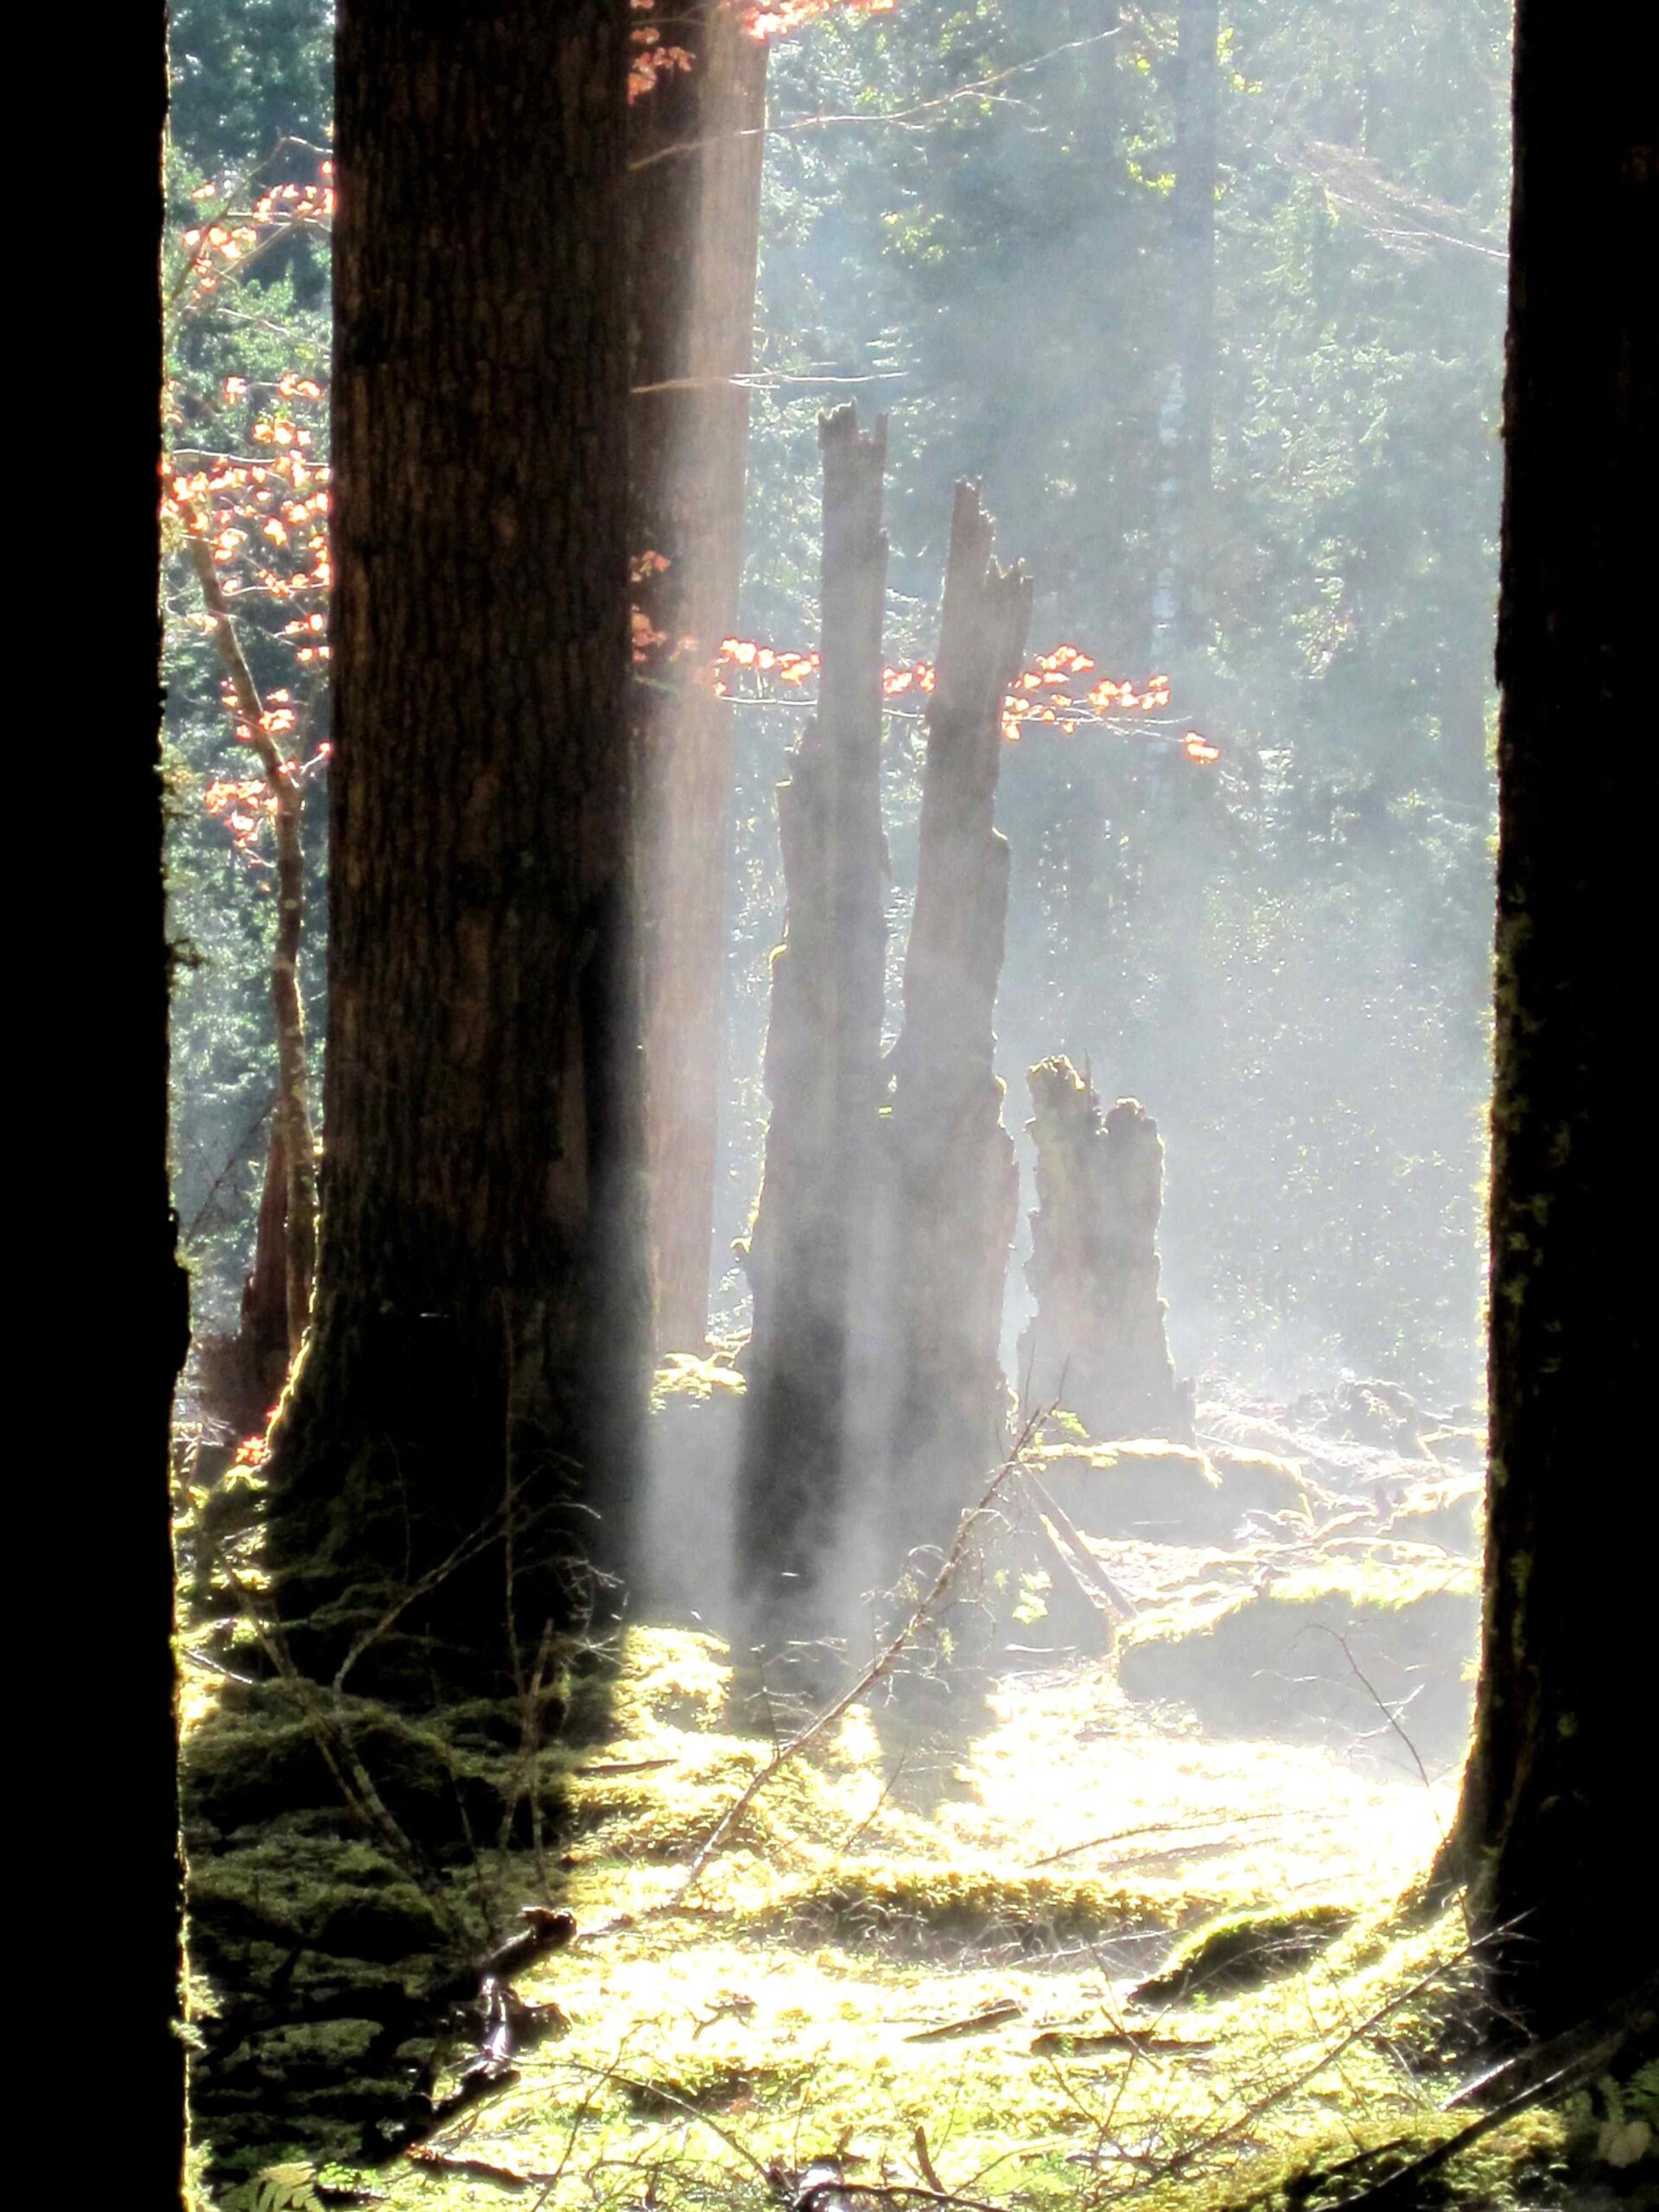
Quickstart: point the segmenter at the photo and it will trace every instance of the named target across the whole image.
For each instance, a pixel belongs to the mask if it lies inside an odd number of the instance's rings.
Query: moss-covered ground
[[[1147,1442],[1095,1446],[1063,1419],[1038,1440],[1029,1491],[943,1638],[956,1694],[906,1665],[777,1772],[696,1878],[702,1849],[791,1726],[734,1677],[726,1646],[694,1623],[721,1611],[708,1564],[732,1510],[726,1488],[741,1381],[722,1363],[681,1361],[658,1376],[651,1607],[604,1666],[561,1685],[546,1742],[510,1704],[420,1720],[347,1696],[328,1703],[331,1724],[372,1776],[392,1834],[348,1813],[288,1691],[190,1669],[184,1805],[197,2010],[200,2206],[311,2212],[359,2173],[363,2200],[436,2212],[522,2200],[553,2212],[785,2208],[810,2169],[845,2184],[804,2198],[796,2212],[869,2212],[957,2198],[995,2212],[1125,2202],[1154,2212],[1324,2212],[1357,2198],[1468,2124],[1444,2104],[1473,2065],[1478,1974],[1455,1904],[1433,1916],[1410,1903],[1452,1815],[1466,1731],[1476,1621],[1478,1436],[1457,1427],[1372,1439],[1343,1409],[1297,1427],[1274,1408],[1200,1408],[1202,1450]],[[1519,2116],[1424,2174],[1388,2206],[1566,2212],[1659,2201],[1659,2090],[1652,2084]],[[444,2010],[524,1903],[569,1910],[575,1940],[512,1977],[519,1999],[556,2008],[559,2031],[514,2052],[512,2075],[397,2156],[364,2163],[422,2076],[441,2098],[478,2045]],[[397,1832],[422,1839],[423,1864],[398,1856]]]
[[[1466,2063],[1470,1964],[1457,1911],[1414,1920],[1399,1904],[1432,1853],[1447,1804],[1421,1783],[1286,1742],[1205,1739],[1191,1722],[1129,1703],[1105,1660],[1000,1675],[970,1729],[855,1708],[823,1747],[781,1770],[688,1895],[683,1885],[700,1845],[772,1745],[736,1722],[726,1651],[713,1637],[682,1630],[635,1628],[623,1643],[604,1739],[553,1753],[568,1808],[545,1885],[528,1855],[497,1864],[497,1877],[575,1914],[577,1940],[517,1978],[521,1996],[557,2005],[565,2031],[518,2056],[516,2079],[365,2180],[383,2202],[438,2212],[524,2199],[549,2208],[768,2203],[817,2159],[842,2158],[850,2189],[943,2189],[1001,2207],[1130,2202],[1153,2208],[1330,2205],[1456,2126],[1440,2109]],[[1589,2203],[1562,2193],[1573,2127],[1563,2116],[1531,2114],[1489,2136],[1424,2184],[1423,2204]],[[301,2132],[270,2151],[288,2170],[233,2202],[302,2205],[343,2180]],[[353,2023],[332,2020],[316,2066],[351,2066]],[[296,1849],[265,1827],[264,1881],[278,1885]],[[339,1846],[365,1862],[334,1870],[372,1889],[371,1845]],[[420,1911],[385,1868],[378,1892],[392,1904]],[[1599,2190],[1625,2173],[1603,2163]]]

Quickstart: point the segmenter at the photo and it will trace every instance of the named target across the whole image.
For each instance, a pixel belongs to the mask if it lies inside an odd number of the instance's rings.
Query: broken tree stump
[[[1163,1189],[1163,1148],[1155,1123],[1135,1100],[1121,1099],[1103,1118],[1092,1085],[1064,1058],[1045,1060],[1027,1071],[1033,1115],[1038,1207],[1032,1216],[1033,1254],[1026,1272],[1037,1301],[1037,1313],[1020,1342],[1020,1363],[1037,1404],[1057,1399],[1096,1437],[1153,1436],[1188,1442],[1193,1434],[1191,1390],[1177,1382],[1167,1344],[1156,1238]]]
[[[1003,569],[992,557],[993,527],[974,485],[958,482],[955,494],[923,784],[916,896],[904,972],[904,1021],[891,1061],[895,1084],[887,1145],[892,1242],[887,1287],[889,1336],[895,1361],[884,1515],[889,1554],[923,1541],[943,1542],[1002,1451],[1007,1406],[999,1348],[1007,1269],[1017,1221],[1018,1174],[1012,1138],[1001,1122],[1005,1086],[993,1071],[995,1003],[1004,953],[1010,860],[1007,841],[993,826],[1005,698],[1025,652],[1033,584],[1022,569]]]
[[[880,818],[881,647],[888,543],[881,523],[887,420],[863,432],[850,404],[820,416],[823,526],[820,697],[778,792],[786,891],[785,939],[774,953],[764,1079],[771,1103],[763,1182],[744,1258],[753,1296],[738,1521],[741,1577],[751,1637],[760,1643],[822,1633],[836,1611],[829,1581],[851,1467],[869,1440],[861,1433],[872,1305],[886,946],[886,847]]]

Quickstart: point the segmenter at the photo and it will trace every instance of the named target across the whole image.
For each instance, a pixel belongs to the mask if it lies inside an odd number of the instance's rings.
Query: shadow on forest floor
[[[1319,1726],[1284,1703],[1295,1669],[1261,1665],[1261,1623],[1294,1623],[1304,1650],[1323,1605],[1378,1603],[1337,1511],[1322,1553],[1262,1577],[1259,1529],[1185,1549],[1124,1535],[1089,1540],[1140,1606],[1115,1649],[1031,1650],[1065,1609],[985,1649],[971,1701],[935,1713],[886,1682],[770,1780],[688,1891],[701,1847],[773,1753],[717,1637],[686,1626],[634,1625],[593,1706],[537,1762],[544,1849],[482,1828],[508,1754],[483,1711],[387,1738],[383,1715],[360,1713],[358,1742],[410,1830],[445,1839],[435,1891],[332,1810],[315,1758],[278,1695],[193,1675],[186,1815],[193,1821],[193,1954],[213,2060],[199,2069],[195,2124],[240,2167],[284,2160],[282,2177],[217,2197],[261,2212],[356,2200],[443,2211],[518,2196],[547,2208],[705,2205],[855,2212],[949,2198],[999,2206],[1333,2207],[1459,2128],[1442,2106],[1471,2059],[1476,1961],[1455,1906],[1433,1916],[1402,1909],[1451,1816],[1467,1691],[1442,1715],[1437,1771],[1376,1711],[1320,1702],[1349,1669],[1303,1669]],[[361,2172],[364,2115],[407,2106],[410,2070],[424,2069],[441,2100],[474,2049],[435,2045],[439,1970],[462,1954],[446,1910],[480,1942],[526,1902],[568,1909],[575,1940],[511,1976],[553,2033],[519,2049],[483,2094],[400,2154]],[[1630,2120],[1582,2099],[1570,2113],[1525,2113],[1433,2172],[1410,2202],[1429,2206],[1628,2202],[1637,2167],[1583,2166],[1583,2149]],[[1046,1473],[1085,1491],[1101,1523],[1146,1471],[1060,1439]],[[1208,1650],[1185,1703],[1135,1684],[1136,1650]],[[1409,1610],[1425,1564],[1385,1531],[1363,1560]],[[1252,1669],[1275,1678],[1254,1702],[1241,1686]]]

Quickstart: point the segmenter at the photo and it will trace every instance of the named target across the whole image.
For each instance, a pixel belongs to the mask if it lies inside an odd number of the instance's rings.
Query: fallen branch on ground
[[[953,1581],[979,1528],[1011,1478],[1020,1470],[1033,1439],[1053,1408],[1034,1411],[1027,1420],[1011,1452],[998,1469],[976,1506],[964,1516],[931,1585],[900,1629],[857,1680],[815,1719],[777,1751],[751,1780],[701,1847],[679,1890],[670,1904],[677,1910],[694,1890],[706,1868],[762,1791],[789,1763],[820,1739],[889,1673],[933,1613]]]

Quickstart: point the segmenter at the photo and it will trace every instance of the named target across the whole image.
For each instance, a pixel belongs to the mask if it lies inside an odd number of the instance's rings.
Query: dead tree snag
[[[884,988],[886,849],[880,816],[881,636],[888,549],[880,522],[887,421],[861,433],[851,405],[820,417],[823,510],[820,702],[795,751],[778,800],[787,897],[785,939],[774,954],[765,1078],[771,1103],[764,1180],[745,1257],[754,1299],[740,1512],[741,1573],[755,1633],[767,1640],[785,1624],[799,1633],[817,1625],[849,1470],[859,1450],[860,1406],[868,1405],[868,1315],[871,1302]]]
[[[1103,1118],[1092,1085],[1064,1058],[1044,1060],[1027,1072],[1033,1109],[1038,1208],[1032,1216],[1033,1246],[1027,1275],[1037,1299],[1037,1315],[1021,1341],[1020,1361],[1039,1402],[1056,1398],[1098,1437],[1149,1435],[1190,1441],[1192,1427],[1190,1391],[1177,1382],[1166,1342],[1156,1235],[1162,1199],[1163,1148],[1155,1123],[1134,1100],[1120,1100]]]
[[[993,1070],[995,1002],[1004,952],[1010,859],[1007,840],[993,826],[1004,699],[1024,653],[1033,594],[1023,569],[1001,569],[991,556],[993,526],[973,485],[956,488],[924,778],[916,898],[904,974],[904,1027],[893,1056],[894,1093],[889,1134],[893,1233],[889,1299],[891,1338],[898,1357],[887,1521],[901,1543],[947,1535],[955,1511],[1001,1448],[1005,1405],[999,1350],[1006,1273],[1017,1218],[1018,1177],[1012,1139],[1001,1123],[1004,1086]]]

